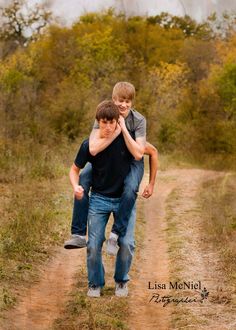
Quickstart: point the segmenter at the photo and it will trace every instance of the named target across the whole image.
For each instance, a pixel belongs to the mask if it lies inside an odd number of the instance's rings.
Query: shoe
[[[127,297],[128,295],[128,286],[127,282],[121,282],[117,283],[116,281],[115,294],[118,297]]]
[[[100,297],[101,293],[101,288],[96,286],[90,286],[87,293],[87,296],[90,297],[96,298]]]
[[[67,249],[74,249],[86,247],[86,239],[76,234],[72,234],[71,237],[72,238],[64,243],[64,248]]]
[[[119,248],[117,242],[117,240],[113,238],[109,238],[106,242],[107,247],[106,245],[107,254],[114,256],[116,256],[117,253]]]

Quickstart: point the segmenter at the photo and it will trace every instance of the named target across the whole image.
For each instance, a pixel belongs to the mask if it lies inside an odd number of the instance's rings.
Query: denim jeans
[[[102,247],[105,240],[105,230],[110,214],[113,213],[114,218],[116,218],[120,203],[120,198],[111,198],[93,192],[91,193],[88,217],[88,232],[87,255],[88,285],[93,286],[91,285],[102,287],[105,285],[105,273],[102,261]],[[116,282],[127,282],[129,279],[128,271],[129,272],[135,248],[134,232],[136,211],[134,206],[131,214],[125,236],[119,238],[118,242],[119,248],[116,259],[114,278]]]
[[[112,227],[111,231],[119,236],[123,237],[125,235],[128,224],[131,214],[133,208],[135,204],[139,188],[144,172],[144,163],[143,159],[139,161],[133,160],[131,164],[130,170],[124,181],[124,189],[121,198],[119,208],[117,212],[116,219]]]
[[[121,197],[120,204],[119,208],[117,212],[115,221],[112,228],[112,232],[116,233],[119,236],[124,236],[128,225],[129,219],[137,197],[137,193],[139,189],[139,186],[143,176],[144,170],[144,164],[143,159],[140,161],[132,160],[130,171],[124,181],[124,189]],[[86,235],[87,221],[89,198],[88,194],[92,181],[92,167],[89,162],[85,167],[81,173],[80,178],[80,185],[82,185],[84,189],[84,197],[80,200],[74,199],[74,206],[72,220],[71,233],[73,234]]]
[[[79,200],[75,198],[74,199],[74,204],[72,217],[71,232],[72,234],[85,235],[86,235],[87,227],[87,220],[89,204],[89,192],[92,181],[92,167],[90,163],[87,163],[85,167],[82,171],[79,178],[79,183],[84,189],[84,193],[83,198]]]

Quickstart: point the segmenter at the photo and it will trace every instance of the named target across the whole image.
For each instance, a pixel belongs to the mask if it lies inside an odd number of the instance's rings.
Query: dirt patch
[[[208,240],[204,232],[204,225],[202,217],[202,212],[197,202],[197,196],[199,188],[205,180],[213,180],[225,174],[221,172],[209,171],[194,169],[178,170],[159,172],[155,193],[149,200],[141,203],[145,220],[143,246],[135,261],[135,267],[130,285],[130,308],[131,314],[129,324],[131,330],[152,329],[164,330],[171,329],[234,329],[236,324],[234,300],[234,291],[227,281],[220,257]],[[184,303],[177,305],[173,303],[165,307],[161,303],[155,304],[149,302],[154,292],[162,295],[172,295],[172,297],[193,297],[201,298],[201,291],[206,286],[210,296],[203,303],[189,304]],[[152,287],[157,283],[169,285],[169,281],[181,283],[185,281],[193,283],[200,281],[202,286],[201,290],[187,290],[149,289],[149,281]]]
[[[85,263],[85,259],[86,249],[69,251],[62,248],[59,248],[56,254],[40,271],[41,272],[40,281],[27,289],[23,290],[21,301],[15,309],[11,310],[6,313],[2,322],[1,329],[6,330],[21,330],[25,329],[44,330],[48,330],[54,319],[62,313],[67,300],[70,299],[68,295],[72,288],[75,281],[74,276],[78,270],[78,268]]]
[[[168,215],[168,221],[170,230],[169,237],[169,242],[171,249],[170,255],[171,261],[171,276],[181,281],[201,282],[201,289],[195,290],[185,290],[181,292],[182,296],[200,296],[201,291],[205,286],[209,294],[208,299],[205,299],[203,303],[191,304],[181,304],[175,307],[175,314],[173,316],[171,329],[210,329],[214,330],[219,329],[235,329],[236,324],[235,311],[235,306],[233,302],[233,297],[234,291],[228,280],[221,260],[218,252],[212,244],[204,230],[204,219],[202,215],[202,211],[197,201],[199,187],[205,182],[209,180],[214,180],[225,173],[212,171],[196,170],[187,170],[169,171],[169,175],[177,178],[175,189],[171,198],[167,201]]]
[[[140,252],[135,261],[135,270],[132,275],[132,280],[130,286],[130,310],[131,312],[129,324],[130,329],[140,330],[147,329],[156,329],[163,330],[169,328],[170,316],[170,309],[164,308],[160,305],[154,304],[149,302],[152,297],[153,290],[148,288],[151,287],[156,283],[167,283],[169,279],[169,266],[168,249],[166,235],[165,206],[165,201],[175,184],[172,180],[163,182],[158,180],[157,185],[153,196],[139,205],[143,207],[142,211],[145,220],[144,235],[144,241]],[[145,177],[143,184],[147,183],[147,177]],[[142,191],[143,186],[140,190]]]

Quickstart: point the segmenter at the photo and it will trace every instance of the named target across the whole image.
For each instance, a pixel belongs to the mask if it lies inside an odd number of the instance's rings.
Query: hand
[[[124,117],[120,115],[118,121],[118,123],[121,128],[121,130],[124,128],[126,128],[125,121]]]
[[[119,124],[117,124],[115,131],[115,135],[118,136],[121,132],[121,128]]]
[[[82,186],[78,185],[77,184],[74,188],[74,192],[75,198],[79,200],[83,198],[84,192],[84,190]]]
[[[148,184],[145,188],[142,194],[142,197],[147,198],[148,198],[153,194],[154,186],[153,184]]]

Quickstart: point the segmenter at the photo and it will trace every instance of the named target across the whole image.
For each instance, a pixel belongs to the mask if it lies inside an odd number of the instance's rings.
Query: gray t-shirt
[[[128,116],[125,119],[125,123],[128,130],[130,132],[134,134],[135,138],[144,137],[142,138],[146,139],[146,121],[145,117],[135,110],[133,109],[132,108],[129,112]],[[99,128],[98,122],[96,120],[93,127],[94,128]]]

